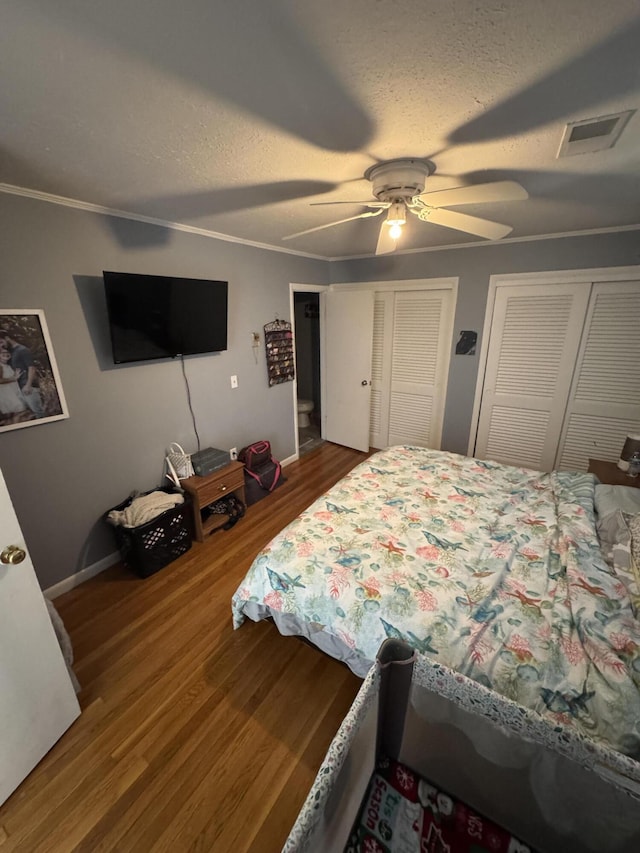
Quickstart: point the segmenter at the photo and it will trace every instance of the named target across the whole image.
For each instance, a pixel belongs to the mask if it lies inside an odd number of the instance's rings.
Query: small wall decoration
[[[293,339],[291,323],[277,319],[264,326],[266,354],[268,373],[269,386],[293,380],[295,375],[295,367],[293,347]]]
[[[0,432],[51,422],[69,417],[58,371],[43,311],[38,309],[20,309],[10,310],[0,309]]]
[[[475,355],[476,351],[477,337],[478,335],[476,331],[460,331],[460,337],[456,345],[456,354],[469,355]]]

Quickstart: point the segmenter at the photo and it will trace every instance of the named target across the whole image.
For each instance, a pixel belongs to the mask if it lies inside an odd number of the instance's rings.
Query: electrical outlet
[[[231,462],[237,460],[238,456],[238,452],[236,447],[232,447],[229,452]]]
[[[232,375],[230,378],[231,388],[234,389],[238,388],[238,379],[237,375]]]

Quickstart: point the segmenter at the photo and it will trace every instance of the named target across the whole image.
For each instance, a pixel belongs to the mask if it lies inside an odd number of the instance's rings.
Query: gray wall
[[[486,245],[482,247],[401,255],[331,263],[331,283],[345,282],[382,281],[453,276],[460,277],[443,431],[442,449],[466,454],[468,444],[478,366],[478,362],[490,276],[496,274],[635,265],[640,264],[640,230],[626,233],[553,239],[531,242]],[[477,330],[478,342],[475,356],[455,355],[455,345],[461,330]]]
[[[168,443],[175,440],[191,451],[196,444],[179,361],[171,360],[115,367],[111,362],[101,275],[103,269],[229,280],[229,350],[224,353],[185,359],[202,446],[230,448],[261,438],[271,439],[276,457],[285,458],[294,452],[292,385],[267,386],[263,339],[256,365],[250,335],[276,316],[289,316],[289,282],[317,283],[403,279],[460,276],[453,347],[461,329],[482,330],[490,274],[640,264],[639,232],[499,245],[328,264],[87,212],[0,193],[0,228],[3,262],[0,277],[0,307],[44,309],[71,417],[66,420],[0,433],[0,462],[41,583],[45,588],[110,554],[115,549],[110,533],[101,520],[102,513],[123,500],[133,489],[148,490],[161,482],[163,456]],[[444,424],[443,448],[466,453],[479,356],[452,356]],[[239,389],[231,391],[229,375],[238,374]]]
[[[111,359],[102,283],[102,269],[229,280],[229,350],[223,353],[184,359],[202,445],[226,449],[263,438],[270,439],[277,459],[295,453],[292,383],[268,387],[262,327],[266,322],[289,315],[289,282],[328,283],[329,264],[100,215],[0,193],[1,258],[0,308],[43,308],[71,417],[65,420],[0,433],[0,463],[43,589],[114,552],[111,533],[100,520],[102,513],[125,499],[133,489],[147,490],[162,482],[164,452],[170,441],[177,441],[190,451],[197,448],[179,359],[115,367]],[[256,365],[250,332],[260,331],[261,345]],[[238,375],[239,389],[230,389],[230,374]]]

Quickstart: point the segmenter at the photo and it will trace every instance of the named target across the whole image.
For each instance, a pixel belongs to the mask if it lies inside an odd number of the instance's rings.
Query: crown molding
[[[10,194],[93,213],[136,221],[209,238],[264,250],[315,260],[330,262],[346,261],[366,259],[376,259],[376,255],[370,253],[346,256],[329,256],[319,255],[250,240],[193,226],[111,208],[96,204],[53,194],[0,182],[0,193]],[[640,230],[640,223],[630,225],[580,230],[518,237],[509,237],[496,241],[483,240],[450,245],[444,245],[400,250],[393,253],[394,257],[406,255],[459,250],[499,245],[523,243],[574,237],[583,237]]]
[[[238,244],[251,247],[315,260],[328,261],[327,257],[250,240],[193,226],[111,208],[96,204],[27,188],[20,187],[0,182],[0,193],[15,195],[80,210],[91,213],[131,220],[206,237],[211,239]]]

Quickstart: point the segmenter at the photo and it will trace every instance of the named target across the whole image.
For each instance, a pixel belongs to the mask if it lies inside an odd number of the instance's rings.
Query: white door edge
[[[370,290],[352,291],[341,289],[336,291],[328,290],[320,296],[321,322],[324,326],[325,345],[324,350],[325,385],[331,391],[326,395],[323,416],[323,439],[365,452],[370,449],[371,364],[373,337],[374,293]]]

